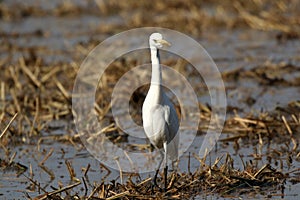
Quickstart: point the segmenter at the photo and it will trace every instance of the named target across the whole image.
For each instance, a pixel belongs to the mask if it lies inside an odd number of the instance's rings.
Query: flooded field
[[[230,198],[261,199],[275,198],[280,199],[299,199],[300,191],[300,58],[300,5],[298,1],[254,1],[250,3],[235,0],[230,3],[216,0],[206,2],[196,1],[164,3],[156,0],[148,2],[124,1],[85,1],[1,0],[0,5],[0,174],[0,199],[58,199],[76,197],[95,199],[115,198],[142,199],[168,198],[181,199],[226,199]],[[217,65],[225,85],[227,98],[227,114],[224,128],[215,148],[204,158],[199,158],[194,152],[198,151],[207,131],[211,114],[211,99],[202,77],[193,71],[189,64],[176,55],[162,52],[162,63],[173,67],[188,78],[198,98],[201,122],[195,139],[189,149],[180,157],[178,174],[170,173],[169,179],[172,187],[166,194],[157,189],[151,190],[150,178],[154,173],[131,174],[107,167],[92,156],[81,141],[82,132],[77,132],[73,121],[72,108],[72,94],[75,78],[82,62],[92,49],[105,39],[123,31],[146,26],[170,28],[191,36],[203,46]],[[145,140],[138,140],[120,131],[111,117],[109,103],[113,88],[122,74],[138,65],[149,63],[148,50],[140,50],[125,55],[111,64],[108,71],[107,84],[98,89],[96,99],[99,118],[107,118],[107,129],[104,133],[110,141],[122,146],[133,146],[136,151],[151,151],[150,145]],[[132,115],[136,123],[141,125],[141,106],[149,86],[139,87],[131,101],[133,110]],[[182,133],[181,137],[184,142],[189,138]],[[143,37],[133,40],[143,43]]]

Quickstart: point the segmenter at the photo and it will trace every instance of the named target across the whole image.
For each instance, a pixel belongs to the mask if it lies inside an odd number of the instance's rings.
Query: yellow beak
[[[171,46],[171,44],[167,41],[163,39],[159,40],[159,42],[163,45]]]

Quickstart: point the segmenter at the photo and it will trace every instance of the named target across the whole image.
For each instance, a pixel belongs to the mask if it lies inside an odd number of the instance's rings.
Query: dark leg
[[[165,184],[164,191],[166,192],[168,188],[167,189],[168,183],[166,182],[168,182],[167,178],[168,164],[167,159],[168,159],[167,155],[168,156],[167,142],[164,142],[164,151],[165,149],[164,156],[165,161],[164,176],[164,186]]]
[[[159,163],[159,164],[156,170],[155,176],[153,178],[153,185],[157,187],[161,190],[162,190],[157,183],[157,180],[156,182],[158,174],[162,163],[164,159],[164,156],[162,152],[160,152],[161,154],[162,159],[161,160]]]
[[[168,166],[166,165],[164,169],[164,182],[165,186],[164,187],[164,191],[167,192],[168,182],[167,178]]]
[[[155,176],[153,178],[153,182],[154,186],[155,186],[159,187],[156,181],[159,171],[159,167],[156,171]]]

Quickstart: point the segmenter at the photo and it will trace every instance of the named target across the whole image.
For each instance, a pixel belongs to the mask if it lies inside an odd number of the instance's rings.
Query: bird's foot
[[[159,170],[157,170],[155,176],[153,178],[152,183],[153,181],[152,188],[152,192],[154,192],[154,187],[157,187],[158,188],[160,192],[167,192],[169,188],[168,187],[168,179],[167,174],[168,170],[168,166],[167,165],[164,169],[164,188],[160,187],[158,183],[157,182],[157,178]]]

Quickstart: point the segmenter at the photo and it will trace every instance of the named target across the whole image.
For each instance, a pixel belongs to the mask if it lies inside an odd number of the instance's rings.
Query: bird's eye
[[[158,41],[159,40],[153,39],[156,44]]]

